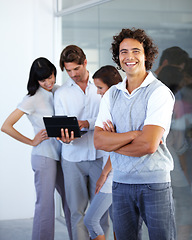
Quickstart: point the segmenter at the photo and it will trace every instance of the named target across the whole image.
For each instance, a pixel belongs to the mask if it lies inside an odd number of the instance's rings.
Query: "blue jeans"
[[[176,240],[176,230],[174,214],[174,205],[172,195],[171,183],[136,184],[125,184],[113,182],[113,221],[114,229],[116,236],[117,240],[138,240],[138,232],[140,228],[140,215],[145,223],[148,229],[149,235],[150,240]]]

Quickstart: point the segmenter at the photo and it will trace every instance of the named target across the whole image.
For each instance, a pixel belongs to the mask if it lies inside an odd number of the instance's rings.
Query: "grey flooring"
[[[32,227],[33,219],[24,219],[22,220],[14,220],[0,221],[0,240],[31,240]],[[56,219],[55,222],[55,240],[69,240],[67,232],[66,227],[63,223]]]
[[[0,240],[31,240],[31,236],[33,219],[24,219],[22,220],[12,220],[0,221]],[[69,240],[65,223],[61,220],[56,219],[55,222],[55,240]],[[113,235],[112,228],[110,228],[110,235],[108,240],[113,240]],[[146,229],[144,229],[143,239],[146,240],[148,240]]]
[[[12,220],[0,221],[0,240],[29,240],[31,239],[32,227],[33,219],[25,219],[21,220]],[[67,232],[66,225],[61,221],[57,219],[55,221],[55,240],[69,240],[68,234]],[[113,235],[111,230],[109,240],[113,240]]]
[[[33,219],[24,219],[22,220],[12,220],[0,221],[0,240],[31,240],[32,225]],[[64,222],[61,220],[56,219],[55,222],[55,240],[69,240],[66,227]],[[147,230],[145,225],[143,225],[143,229],[142,238],[144,240],[149,240]],[[185,230],[183,236],[180,236],[179,240],[192,240],[192,236],[186,238],[185,235]],[[112,228],[110,228],[110,235],[108,240],[113,240],[113,237]]]

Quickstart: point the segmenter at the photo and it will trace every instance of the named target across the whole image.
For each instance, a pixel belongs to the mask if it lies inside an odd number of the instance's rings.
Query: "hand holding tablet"
[[[43,119],[48,136],[49,137],[56,137],[61,138],[61,129],[63,129],[63,132],[65,136],[65,138],[78,138],[80,137],[88,131],[81,131],[76,117],[58,116],[53,116],[51,117],[43,117]],[[71,132],[73,132],[72,135],[71,137]]]

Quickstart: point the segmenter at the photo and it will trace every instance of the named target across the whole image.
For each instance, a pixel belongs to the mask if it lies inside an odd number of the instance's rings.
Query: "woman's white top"
[[[32,125],[33,126],[35,135],[41,130],[46,128],[43,121],[43,117],[46,116],[53,116],[54,114],[53,94],[54,92],[59,86],[55,85],[52,91],[53,92],[50,92],[40,87],[39,88],[35,94],[35,95],[31,96],[27,95],[23,98],[22,102],[18,104],[17,108],[26,113],[28,118]],[[61,147],[61,143],[54,138],[50,138],[47,140],[43,141],[32,149],[32,155],[37,155],[51,158],[55,160],[60,160]]]

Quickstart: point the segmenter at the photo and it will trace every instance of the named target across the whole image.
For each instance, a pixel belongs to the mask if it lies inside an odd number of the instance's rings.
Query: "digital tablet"
[[[64,131],[67,127],[69,133],[69,137],[71,135],[71,131],[74,131],[74,137],[76,138],[80,137],[88,131],[81,131],[79,127],[78,122],[76,117],[58,116],[53,116],[51,117],[43,117],[43,119],[48,136],[49,137],[61,137],[61,130],[63,127]]]

